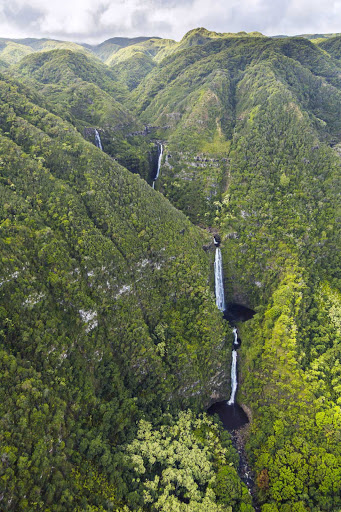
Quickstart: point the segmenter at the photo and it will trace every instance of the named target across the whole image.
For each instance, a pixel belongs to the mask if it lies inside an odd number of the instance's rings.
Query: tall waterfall
[[[237,351],[233,349],[232,354],[231,377],[231,393],[230,398],[228,402],[228,405],[234,405],[235,401],[235,397],[238,383],[237,382]]]
[[[153,181],[152,187],[154,190],[155,186],[155,182],[158,178],[160,173],[162,157],[163,155],[163,146],[160,142],[159,147],[159,152],[158,161],[157,172]]]
[[[214,268],[215,274],[215,286],[216,304],[220,311],[224,311],[225,309],[224,287],[223,280],[223,271],[222,256],[221,251],[219,247],[216,248]]]
[[[220,248],[216,246],[215,261],[214,265],[215,277],[215,286],[216,304],[220,311],[225,311],[224,285],[223,280],[223,269],[222,256]],[[227,405],[234,405],[235,401],[235,397],[237,389],[237,352],[234,348],[232,352],[231,377],[231,394]],[[238,346],[238,332],[236,327],[233,328],[234,342],[234,346]]]
[[[101,150],[103,150],[100,136],[98,131],[97,130],[96,128],[95,131],[95,143],[97,147]]]

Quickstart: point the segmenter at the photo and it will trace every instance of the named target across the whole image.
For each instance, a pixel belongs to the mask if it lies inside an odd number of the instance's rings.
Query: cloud
[[[259,31],[267,35],[336,32],[340,31],[341,0],[330,0],[322,4],[319,0],[96,0],[59,0],[55,2],[48,2],[44,0],[0,0],[0,37],[43,37],[65,39],[88,42],[100,42],[107,38],[117,36],[157,35],[179,39],[190,29],[201,26],[220,32]]]

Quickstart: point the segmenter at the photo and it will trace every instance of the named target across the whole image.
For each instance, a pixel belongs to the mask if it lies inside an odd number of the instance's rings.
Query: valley
[[[341,36],[268,38],[258,32],[220,34],[200,28],[189,31],[179,42],[155,37],[113,38],[98,45],[36,39],[0,41],[0,341],[0,510],[13,511],[229,512],[338,512],[341,507],[341,267],[340,254],[341,194],[339,145],[341,141]]]

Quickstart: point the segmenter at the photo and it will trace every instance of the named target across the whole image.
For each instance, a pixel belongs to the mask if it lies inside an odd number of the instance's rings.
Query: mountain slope
[[[113,55],[120,50],[126,48],[130,46],[140,45],[142,43],[147,42],[151,39],[158,39],[160,38],[146,37],[127,38],[123,37],[115,37],[107,40],[95,46],[87,46],[104,62],[108,62]]]
[[[136,111],[144,120],[167,129],[159,130],[158,137],[167,141],[167,157],[160,182],[161,190],[195,222],[213,222],[216,208],[214,202],[219,201],[228,181],[228,158],[238,116],[245,116],[243,101],[236,96],[238,85],[247,71],[262,61],[265,65],[263,79],[259,79],[255,89],[266,91],[269,68],[277,81],[284,84],[294,103],[308,112],[312,119],[313,129],[318,130],[320,139],[338,140],[340,133],[340,120],[339,92],[340,88],[339,69],[336,62],[307,40],[301,39],[277,40],[260,38],[226,38],[180,51],[165,59],[157,69],[153,70],[133,93],[131,105],[135,105]]]
[[[211,257],[201,248],[208,240],[162,197],[138,177],[134,176],[81,137],[72,126],[28,99],[14,82],[2,79],[0,84],[1,104],[1,242],[2,246],[1,291],[2,383],[1,394],[2,476],[5,510],[44,509],[73,510],[82,503],[102,503],[107,491],[102,487],[88,499],[84,493],[76,499],[77,479],[69,486],[72,473],[103,474],[101,482],[112,481],[116,471],[114,445],[133,438],[136,420],[143,417],[158,418],[162,412],[192,404],[194,408],[206,402],[225,380],[225,352],[221,350],[225,330],[208,283],[211,270]]]
[[[214,225],[221,235],[225,268],[227,300],[248,305],[258,310],[254,320],[242,326],[240,399],[252,409],[254,421],[248,443],[249,456],[257,472],[257,484],[260,503],[268,511],[305,510],[337,510],[340,506],[340,498],[334,482],[338,481],[341,456],[338,443],[340,432],[339,376],[340,336],[340,222],[341,218],[339,142],[341,138],[340,113],[340,70],[337,60],[307,40],[298,38],[276,39],[257,38],[218,40],[175,53],[163,61],[140,85],[133,94],[139,114],[165,128],[158,132],[166,146],[159,188],[195,222]],[[320,468],[325,466],[329,468],[323,478]]]
[[[104,150],[132,172],[138,173],[147,180],[153,172],[153,156],[155,148],[145,137],[131,134],[143,133],[145,127],[122,103],[128,92],[127,88],[118,79],[115,73],[102,63],[79,53],[61,50],[34,54],[24,59],[17,65],[11,68],[10,74],[31,85],[35,83],[56,113],[74,124],[83,136],[94,143],[95,139],[95,129],[99,130]]]
[[[337,60],[340,61],[341,57],[341,49],[340,51],[341,43],[341,37],[339,36],[337,37],[332,37],[328,39],[322,41],[318,43],[318,46],[324,50]]]
[[[111,70],[99,61],[93,58],[78,52],[74,52],[70,50],[51,50],[31,55],[17,65],[15,69],[22,75],[46,84],[55,84],[68,85],[83,81],[89,81],[89,80],[110,94],[124,94],[124,91],[119,89],[115,76]]]
[[[43,52],[58,49],[66,49],[91,55],[90,51],[86,49],[81,45],[72,42],[42,39],[35,39],[31,38],[21,39],[12,39],[0,38],[0,58],[8,64],[11,65],[19,62],[24,56],[37,52]]]

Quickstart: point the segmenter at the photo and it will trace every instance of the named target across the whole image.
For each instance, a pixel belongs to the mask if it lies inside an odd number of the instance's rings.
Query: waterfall
[[[101,150],[103,150],[100,136],[98,131],[97,130],[96,128],[95,130],[95,145]]]
[[[239,475],[246,485],[253,500],[254,510],[258,511],[260,510],[255,502],[255,497],[254,492],[255,486],[252,472],[249,467],[247,457],[244,450],[244,443],[238,435],[237,430],[249,422],[248,418],[244,410],[236,401],[236,395],[238,386],[237,363],[237,350],[241,344],[241,340],[238,335],[238,331],[237,327],[233,327],[232,332],[233,334],[232,357],[230,373],[231,387],[230,397],[228,401],[215,402],[208,410],[208,414],[218,414],[226,430],[230,431],[233,444],[238,451],[240,458],[240,464],[238,470]],[[222,256],[220,248],[221,239],[219,235],[214,235],[214,243],[216,247],[215,254],[214,270],[215,278],[215,287],[216,305],[221,312],[224,312],[224,318],[233,322],[241,319],[232,314],[230,303],[226,309],[224,294]],[[250,316],[245,319],[251,318],[253,315]]]
[[[224,312],[225,310],[224,286],[223,279],[223,271],[222,256],[220,248],[216,247],[214,267],[215,277],[215,286],[216,304],[220,311]],[[236,349],[233,349],[232,354],[231,377],[231,394],[227,405],[234,405],[235,401],[235,397],[237,389],[237,353]],[[234,346],[238,346],[238,332],[236,327],[233,328],[234,342]]]
[[[154,182],[155,181],[158,179],[160,171],[162,158],[163,154],[163,146],[164,145],[160,144],[160,152],[159,150],[158,164],[157,171]]]
[[[216,248],[214,268],[215,274],[215,284],[216,304],[220,311],[224,312],[225,308],[224,288],[223,277],[223,271],[222,258],[221,251],[219,247]]]
[[[152,187],[154,190],[155,186],[155,182],[158,178],[160,173],[162,157],[163,155],[163,145],[158,143],[159,150],[158,161],[157,172],[153,181]]]
[[[237,351],[233,349],[232,354],[231,377],[231,393],[230,398],[228,402],[228,405],[234,405],[235,401],[235,397],[238,383],[237,382]]]

